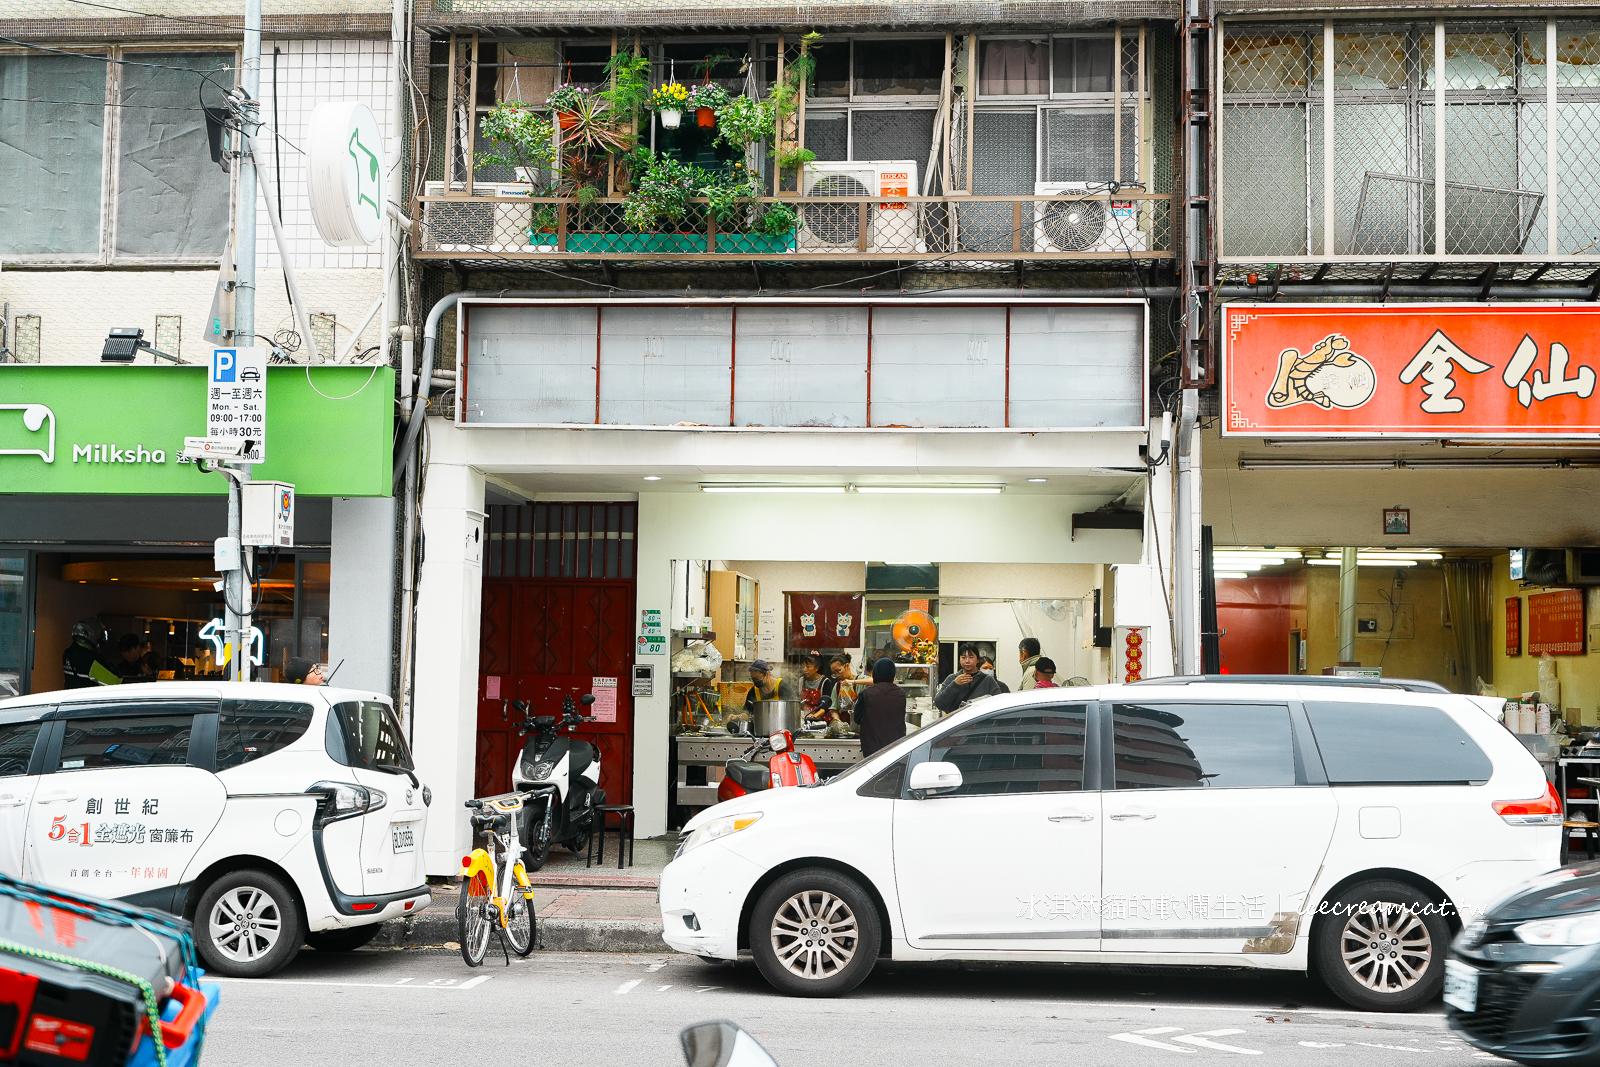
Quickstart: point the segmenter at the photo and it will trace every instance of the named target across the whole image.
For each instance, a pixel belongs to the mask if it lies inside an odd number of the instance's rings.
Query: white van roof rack
[[[1316,675],[1305,676],[1293,675],[1218,675],[1202,674],[1142,679],[1127,685],[1254,684],[1376,688],[1396,689],[1414,693],[1447,694],[1452,692],[1445,687],[1432,681],[1412,679],[1381,679]]]

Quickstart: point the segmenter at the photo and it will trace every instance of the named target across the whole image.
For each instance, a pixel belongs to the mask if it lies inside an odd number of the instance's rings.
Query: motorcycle
[[[795,751],[791,731],[782,730],[761,739],[740,759],[731,759],[725,762],[725,775],[718,787],[718,802],[764,789],[812,785],[818,781],[816,767],[810,756]],[[764,752],[772,753],[765,763],[758,761]]]
[[[562,716],[527,717],[528,703],[519,701],[512,705],[525,716],[517,730],[520,735],[529,735],[518,761],[514,777],[515,789],[532,794],[519,815],[519,832],[525,845],[524,864],[528,870],[538,870],[547,862],[552,845],[560,843],[576,854],[584,852],[601,816],[597,810],[605,804],[605,792],[597,787],[602,763],[594,745],[568,735],[579,724],[597,720],[579,713],[570,694],[563,699]],[[586,708],[594,702],[593,695],[584,694],[579,701]]]

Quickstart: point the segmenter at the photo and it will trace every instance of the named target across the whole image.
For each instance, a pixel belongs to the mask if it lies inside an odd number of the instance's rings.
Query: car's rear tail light
[[[416,903],[414,900],[405,902],[403,910],[408,911],[412,910]]]
[[[352,911],[359,912],[364,912],[374,910],[379,906],[374,902],[368,902],[366,903],[356,903],[351,905]]]
[[[1524,800],[1498,801],[1492,803],[1493,810],[1511,825],[1560,826],[1563,820],[1561,799],[1552,784],[1547,783],[1544,795],[1536,799]]]

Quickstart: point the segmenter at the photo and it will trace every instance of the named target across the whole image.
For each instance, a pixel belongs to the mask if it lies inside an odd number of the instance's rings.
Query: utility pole
[[[257,175],[255,166],[246,164],[250,137],[254,132],[259,98],[262,0],[245,0],[244,40],[240,84],[243,91],[239,164],[237,168],[237,198],[233,245],[236,258],[235,323],[234,346],[249,347],[255,342]],[[224,594],[227,636],[232,648],[232,681],[251,681],[251,653],[253,548],[239,547],[239,568],[224,575]],[[228,535],[237,546],[241,539],[242,482],[251,477],[251,464],[239,463],[235,474],[228,476]]]

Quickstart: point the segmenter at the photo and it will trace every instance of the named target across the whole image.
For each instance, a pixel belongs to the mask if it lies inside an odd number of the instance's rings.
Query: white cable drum
[[[324,242],[333,247],[369,246],[381,238],[384,213],[382,175],[384,155],[383,139],[375,116],[365,104],[353,101],[334,101],[317,105],[310,118],[307,142],[308,192],[314,222]]]

